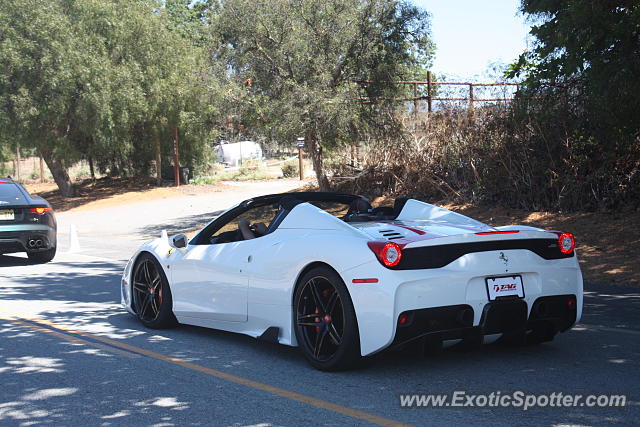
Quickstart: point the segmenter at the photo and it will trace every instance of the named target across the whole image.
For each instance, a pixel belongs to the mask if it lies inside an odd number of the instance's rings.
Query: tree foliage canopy
[[[227,63],[235,79],[246,84],[245,99],[250,107],[245,113],[245,118],[266,127],[279,139],[291,141],[297,136],[305,135],[321,188],[327,185],[322,171],[321,148],[328,148],[347,140],[356,140],[365,130],[374,127],[381,129],[389,125],[389,108],[397,108],[384,101],[400,89],[388,82],[409,76],[415,69],[429,65],[434,50],[430,40],[428,15],[407,2],[392,0],[227,0],[212,24],[222,47],[217,54]],[[360,87],[356,81],[366,81],[366,95],[378,102],[366,105],[359,101]]]
[[[532,18],[534,24],[530,33],[534,36],[534,47],[532,51],[522,54],[517,63],[511,67],[511,76],[524,76],[530,84],[535,86],[546,83],[556,83],[580,89],[581,100],[589,110],[601,116],[607,126],[612,125],[623,131],[638,134],[640,123],[637,119],[640,108],[640,81],[637,77],[640,73],[640,5],[637,1],[623,0],[612,1],[542,0],[522,0],[521,10]]]
[[[590,200],[600,206],[614,204],[640,195],[640,83],[640,4],[636,1],[522,0],[521,10],[535,22],[530,33],[535,37],[533,50],[523,53],[509,71],[510,76],[525,77],[526,88],[521,93],[523,100],[522,120],[537,120],[544,128],[550,123],[556,123],[557,127],[546,131],[545,144],[554,146],[553,152],[576,172],[575,192],[584,206]]]
[[[136,172],[147,169],[154,147],[146,142],[154,135],[169,135],[170,127],[179,124],[186,126],[185,135],[206,131],[205,127],[211,128],[209,108],[202,88],[209,80],[205,51],[175,29],[177,25],[156,0],[53,0],[44,2],[37,0],[4,0],[0,5],[0,122],[3,139],[29,147],[35,147],[44,157],[62,191],[72,193],[65,167],[84,157],[97,158],[102,169],[116,173]],[[202,138],[191,141],[196,145]]]
[[[153,160],[171,156],[170,134],[179,125],[187,166],[192,166],[206,159],[209,143],[216,133],[231,122],[246,125],[284,144],[305,134],[321,187],[326,188],[327,180],[322,167],[322,150],[369,135],[388,135],[398,131],[397,104],[391,101],[403,88],[391,85],[390,81],[421,76],[433,57],[434,47],[429,37],[429,15],[404,0],[48,0],[3,0],[0,5],[0,144],[34,148],[44,157],[63,194],[71,195],[73,190],[66,168],[81,159],[87,159],[101,170],[111,174],[149,174]]]

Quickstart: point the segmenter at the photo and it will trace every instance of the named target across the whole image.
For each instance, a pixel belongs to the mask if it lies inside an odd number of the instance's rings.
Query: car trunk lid
[[[387,221],[376,221],[356,223],[348,223],[355,228],[363,232],[373,239],[380,240],[396,241],[403,240],[411,241],[424,240],[466,234],[473,234],[479,232],[495,231],[494,228],[487,226],[482,227],[477,226],[454,224],[442,221],[426,220],[389,220]]]

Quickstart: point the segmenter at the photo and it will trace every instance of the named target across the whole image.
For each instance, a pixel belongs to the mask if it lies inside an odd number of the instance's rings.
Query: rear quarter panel
[[[280,327],[282,331],[281,343],[296,345],[295,336],[293,329],[293,302],[296,285],[301,275],[313,264],[321,263],[329,266],[342,276],[343,271],[368,262],[375,256],[367,247],[367,239],[347,235],[337,230],[279,229],[274,234],[274,243],[255,252],[251,263],[247,265],[249,272],[249,286],[248,303],[249,318],[262,321],[267,325]],[[353,295],[350,282],[344,280],[349,292]],[[359,304],[352,296],[357,316]]]

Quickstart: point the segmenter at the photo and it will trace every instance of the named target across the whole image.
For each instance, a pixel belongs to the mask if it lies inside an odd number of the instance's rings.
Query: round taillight
[[[568,254],[572,252],[575,246],[575,241],[574,236],[570,233],[563,232],[559,235],[558,240],[558,246],[560,251],[565,254]]]
[[[390,243],[386,243],[381,252],[381,258],[384,264],[388,267],[393,267],[397,265],[400,261],[402,257],[402,252],[401,247],[397,244],[393,242],[388,242]]]
[[[375,241],[366,242],[367,244],[382,265],[388,268],[396,267],[400,263],[402,256],[402,246],[394,242]]]

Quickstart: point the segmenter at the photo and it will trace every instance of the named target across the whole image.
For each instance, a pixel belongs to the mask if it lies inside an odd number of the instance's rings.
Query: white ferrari
[[[353,366],[359,359],[387,348],[403,348],[408,345],[435,346],[458,341],[460,345],[487,342],[497,339],[519,342],[540,342],[552,340],[557,332],[566,331],[580,319],[583,302],[583,283],[571,233],[520,226],[493,227],[446,209],[412,199],[397,199],[394,206],[373,208],[364,197],[346,194],[305,192],[262,196],[244,201],[221,214],[189,240],[183,233],[146,242],[129,260],[122,276],[122,305],[148,328],[165,328],[181,323],[246,334],[257,338],[299,347],[310,364],[321,370],[336,370]]]

